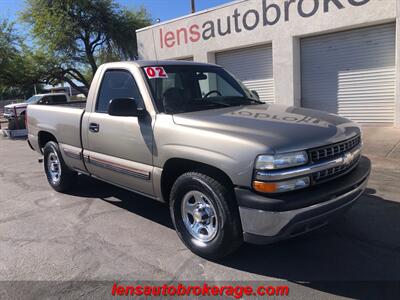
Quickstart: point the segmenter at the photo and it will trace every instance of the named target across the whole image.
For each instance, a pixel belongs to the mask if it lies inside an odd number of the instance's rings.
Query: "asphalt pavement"
[[[237,280],[244,282],[288,282],[292,288],[290,296],[296,299],[329,298],[336,296],[347,298],[363,298],[383,294],[370,294],[363,287],[367,285],[373,286],[379,283],[400,282],[400,129],[368,128],[364,134],[365,148],[364,153],[372,159],[373,169],[367,191],[347,214],[328,227],[298,238],[268,246],[244,245],[238,252],[220,262],[211,262],[194,255],[181,243],[172,226],[168,206],[84,176],[80,176],[79,184],[72,194],[60,194],[51,189],[46,180],[43,170],[43,165],[38,163],[39,155],[28,148],[26,141],[0,138],[0,281],[6,282],[37,281],[59,283],[93,281],[150,281],[171,282],[175,281],[222,282]],[[63,287],[59,293],[72,296],[75,289]],[[358,290],[346,284],[355,281],[361,286]],[[0,297],[9,295],[9,290],[0,288]],[[42,296],[43,288],[30,295]]]

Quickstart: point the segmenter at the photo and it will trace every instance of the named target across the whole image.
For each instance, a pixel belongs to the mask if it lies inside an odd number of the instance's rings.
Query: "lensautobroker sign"
[[[297,7],[296,11],[298,15],[304,18],[309,18],[316,14],[319,9],[323,9],[324,13],[328,13],[332,9],[344,9],[348,6],[361,6],[366,4],[371,0],[286,0],[279,5],[275,3],[271,3],[266,0],[262,0],[262,12],[255,9],[249,9],[244,12],[240,12],[239,9],[235,9],[233,13],[224,19],[220,18],[216,20],[211,20],[205,21],[202,25],[196,24],[179,28],[175,31],[165,31],[161,28],[159,29],[160,47],[172,48],[184,44],[195,43],[201,40],[208,40],[220,36],[224,36],[245,31],[251,31],[261,26],[266,27],[276,25],[282,18],[287,23],[290,19],[290,13],[293,9],[292,6]]]

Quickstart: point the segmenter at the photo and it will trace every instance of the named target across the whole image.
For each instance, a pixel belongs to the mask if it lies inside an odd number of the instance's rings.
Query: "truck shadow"
[[[173,230],[174,228],[169,214],[169,210],[166,204],[150,199],[146,197],[98,180],[85,175],[79,175],[78,186],[71,192],[68,193],[71,195],[87,198],[98,198],[109,203],[133,213],[148,219]],[[154,211],[158,211],[155,215]]]
[[[387,200],[375,195],[375,190],[368,189],[355,206],[344,216],[340,218],[334,223],[322,229],[301,237],[271,245],[261,246],[245,244],[240,250],[220,263],[226,266],[255,274],[282,279],[335,295],[358,299],[382,298],[383,288],[394,287],[400,292],[399,285],[395,282],[400,280],[400,203]]]
[[[335,295],[359,299],[382,297],[382,286],[391,285],[400,280],[400,203],[387,200],[376,195],[374,190],[368,189],[365,194],[349,212],[334,223],[313,233],[290,240],[271,245],[260,246],[245,244],[236,252],[230,256],[215,263],[231,268],[255,274],[255,280],[263,280],[267,277],[281,279]],[[173,229],[167,205],[163,204],[99,181],[83,176],[81,180],[80,186],[74,194],[81,197],[98,198],[169,228]],[[371,292],[371,287],[376,288],[376,294]]]

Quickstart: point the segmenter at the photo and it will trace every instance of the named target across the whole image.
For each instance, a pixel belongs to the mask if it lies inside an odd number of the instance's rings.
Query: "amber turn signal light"
[[[277,191],[277,185],[276,183],[268,182],[253,181],[253,187],[257,192],[268,193],[273,193]]]
[[[294,190],[296,190],[307,187],[310,185],[310,181],[309,177],[301,177],[303,178],[298,178],[285,181],[271,182],[269,182],[253,181],[252,185],[254,190],[258,192],[265,193],[275,193],[286,192]]]

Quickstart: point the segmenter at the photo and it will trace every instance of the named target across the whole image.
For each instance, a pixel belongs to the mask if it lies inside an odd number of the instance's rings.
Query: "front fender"
[[[193,146],[176,144],[163,145],[163,149],[155,162],[155,164],[161,167],[170,159],[184,159],[208,165],[218,168],[228,176],[234,185],[241,186],[250,186],[252,178],[252,173],[254,160],[248,158],[243,152],[243,157],[240,159],[232,157],[227,154]]]

